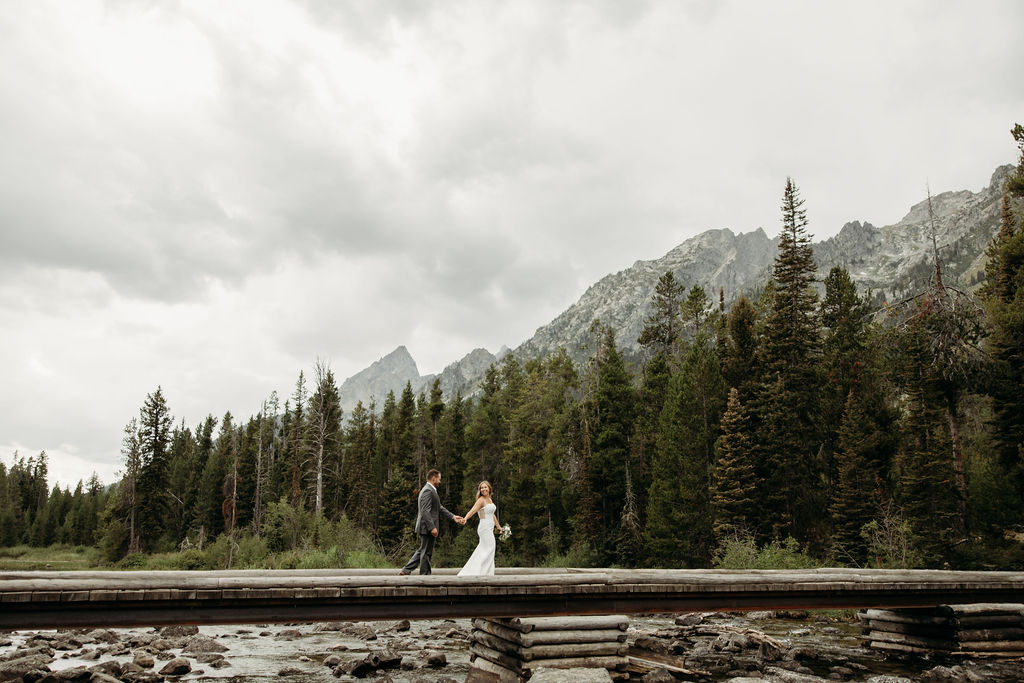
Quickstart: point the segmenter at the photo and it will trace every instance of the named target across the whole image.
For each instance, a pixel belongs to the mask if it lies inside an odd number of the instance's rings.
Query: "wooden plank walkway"
[[[0,629],[193,624],[574,615],[797,608],[887,608],[987,602],[1024,603],[1024,572],[986,572],[831,569],[779,571],[561,569],[506,568],[493,577],[456,577],[454,570],[437,570],[433,576],[397,576],[395,570],[186,571],[108,572],[102,571],[0,572]]]

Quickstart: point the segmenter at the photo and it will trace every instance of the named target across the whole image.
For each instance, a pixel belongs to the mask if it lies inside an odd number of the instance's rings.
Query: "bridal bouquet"
[[[510,525],[506,524],[503,527],[499,537],[500,540],[505,541],[509,539],[512,535],[512,531]]]

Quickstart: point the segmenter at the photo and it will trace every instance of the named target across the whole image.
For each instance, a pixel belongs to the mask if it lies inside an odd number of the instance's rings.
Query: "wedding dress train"
[[[479,543],[463,568],[458,572],[458,576],[493,576],[495,572],[495,565],[494,561],[495,553],[494,520],[494,515],[496,511],[496,505],[491,503],[482,507],[479,512],[480,518],[478,529]]]

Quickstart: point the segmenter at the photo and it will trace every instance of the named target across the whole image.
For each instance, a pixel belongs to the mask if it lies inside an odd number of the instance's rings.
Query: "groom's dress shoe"
[[[408,572],[402,571],[400,571],[398,575],[401,576],[405,576],[409,575]]]

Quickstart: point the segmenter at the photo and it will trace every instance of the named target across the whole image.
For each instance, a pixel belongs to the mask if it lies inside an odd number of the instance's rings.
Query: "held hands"
[[[455,522],[461,525],[465,525],[467,522],[466,518],[462,516],[454,516],[453,519]]]
[[[430,533],[431,533],[432,536],[437,537],[438,535],[438,530],[437,528],[433,528]]]

